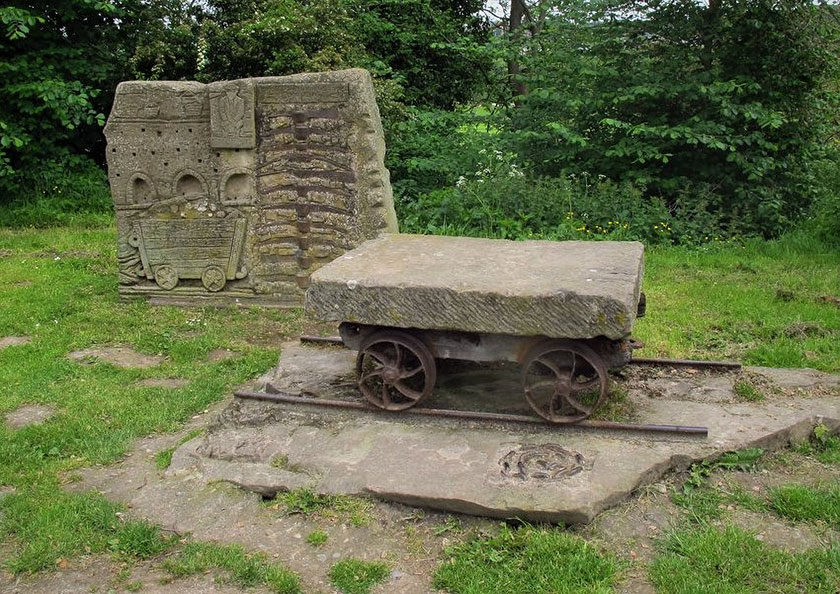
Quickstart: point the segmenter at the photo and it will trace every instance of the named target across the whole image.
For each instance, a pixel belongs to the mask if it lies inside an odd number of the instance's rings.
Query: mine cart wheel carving
[[[608,375],[607,368],[602,358],[586,345],[567,340],[546,340],[533,346],[524,358],[522,366],[522,386],[526,400],[538,415],[553,423],[575,423],[588,417],[606,400],[608,388]]]
[[[226,283],[226,277],[224,272],[220,266],[212,265],[204,269],[201,278],[203,286],[209,291],[213,292],[217,292],[223,289]]]
[[[172,266],[166,265],[160,265],[155,271],[154,275],[156,283],[164,290],[171,290],[175,288],[179,281],[178,273]]]
[[[405,410],[413,406],[429,395],[433,389],[436,379],[436,366],[434,358],[424,343],[418,339],[404,332],[384,330],[373,333],[361,344],[356,366],[358,387],[363,396],[371,403],[380,408],[393,411]]]

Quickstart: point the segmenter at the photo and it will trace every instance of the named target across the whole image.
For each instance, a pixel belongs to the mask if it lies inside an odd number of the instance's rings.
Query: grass
[[[120,536],[119,510],[97,495],[63,495],[59,476],[80,467],[113,462],[125,454],[132,442],[142,435],[178,430],[185,421],[228,393],[233,387],[275,365],[278,351],[273,341],[296,332],[302,322],[300,312],[198,308],[152,307],[142,302],[123,303],[117,295],[114,227],[82,229],[60,228],[45,230],[0,231],[0,336],[14,335],[31,336],[31,344],[0,349],[0,416],[25,404],[44,403],[58,412],[44,423],[13,431],[0,422],[0,485],[14,486],[18,494],[0,499],[0,515],[4,516],[0,537],[12,537],[17,545],[7,565],[16,572],[47,568],[60,557],[85,551],[82,542],[89,541],[91,550],[104,550],[102,544]],[[121,369],[102,362],[83,364],[67,359],[68,352],[94,345],[126,344],[143,353],[166,355],[166,361],[154,369]],[[190,380],[189,386],[176,390],[136,386],[138,380],[149,377],[182,377]],[[213,348],[233,348],[242,356],[213,364],[205,359]]]
[[[801,443],[796,446],[797,451],[803,455],[810,456],[825,464],[840,464],[840,436],[831,434],[828,428],[825,425],[821,424],[815,427],[811,440]]]
[[[328,535],[326,531],[322,530],[314,530],[308,534],[306,538],[306,542],[316,548],[322,546],[326,543],[328,539]]]
[[[659,594],[678,594],[711,592],[748,594],[787,593],[836,594],[840,585],[840,549],[814,550],[797,554],[787,553],[764,544],[748,532],[733,526],[717,528],[705,524],[673,532],[662,542],[662,552],[650,565],[650,577]]]
[[[8,561],[7,568],[14,573],[32,572],[53,567],[64,559],[71,558],[81,553],[110,553],[122,559],[148,559],[166,552],[177,544],[173,538],[165,536],[154,526],[144,521],[121,521],[121,508],[92,493],[77,495],[65,493],[59,490],[48,494],[39,493],[34,496],[32,491],[7,495],[1,500],[4,513],[0,522],[0,533],[10,534],[19,545],[16,555]]]
[[[364,498],[341,495],[327,495],[317,494],[310,489],[304,488],[291,491],[278,493],[267,505],[273,509],[280,509],[289,514],[301,514],[307,517],[318,517],[330,520],[345,520],[356,526],[367,526],[373,519],[373,504]]]
[[[602,593],[612,592],[622,567],[614,557],[600,553],[583,539],[562,530],[527,526],[515,530],[503,525],[499,534],[493,537],[476,539],[447,548],[444,553],[445,558],[434,574],[433,585],[452,594],[568,594],[581,592]]]
[[[329,572],[330,583],[337,588],[344,594],[369,594],[374,586],[386,581],[391,571],[385,562],[368,562],[353,558],[349,558],[340,561],[333,565]]]
[[[809,522],[822,521],[835,528],[840,528],[840,486],[832,485],[815,487],[802,485],[786,485],[772,489],[769,496],[771,509],[781,516],[793,521],[805,521]]]
[[[776,367],[811,367],[830,372],[840,372],[840,307],[822,298],[840,297],[840,251],[798,234],[775,241],[750,241],[740,245],[730,244],[705,248],[655,247],[647,251],[644,285],[648,304],[647,316],[638,321],[634,334],[647,344],[639,355],[708,359],[736,359],[746,364]]]
[[[296,575],[278,563],[271,562],[264,554],[248,553],[243,547],[236,545],[221,545],[213,543],[190,543],[175,557],[164,561],[163,568],[173,577],[184,577],[215,570],[226,572],[227,581],[241,587],[263,586],[278,594],[297,594],[301,592],[300,582]]]

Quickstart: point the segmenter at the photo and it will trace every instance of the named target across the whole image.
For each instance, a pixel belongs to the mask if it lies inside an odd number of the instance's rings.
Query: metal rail
[[[486,421],[509,422],[538,425],[558,429],[565,427],[575,428],[666,433],[707,437],[709,428],[704,427],[656,424],[640,424],[593,420],[585,420],[572,424],[551,424],[540,418],[522,415],[426,408],[410,408],[399,412],[405,414]],[[287,403],[370,411],[376,412],[381,410],[362,402],[346,401],[301,396],[282,392],[271,393],[248,391],[238,391],[233,394],[238,398]]]

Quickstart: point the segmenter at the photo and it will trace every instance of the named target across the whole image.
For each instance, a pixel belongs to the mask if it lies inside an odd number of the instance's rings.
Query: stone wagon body
[[[339,322],[343,343],[358,351],[357,378],[360,391],[374,405],[394,411],[411,407],[432,392],[436,378],[436,359],[464,359],[474,361],[512,361],[521,364],[523,393],[536,413],[552,422],[574,422],[586,418],[605,401],[608,393],[608,370],[628,363],[632,353],[631,330],[645,303],[641,288],[645,249],[639,242],[592,242],[514,241],[451,237],[388,234],[367,242],[313,273],[306,298],[307,310],[322,320]]]
[[[154,279],[162,289],[171,290],[183,279],[200,279],[206,289],[213,292],[223,289],[227,281],[245,276],[245,270],[237,270],[245,240],[246,222],[244,218],[228,218],[224,219],[209,218],[205,219],[165,220],[148,219],[137,222],[128,242],[139,250],[143,274],[150,279]]]

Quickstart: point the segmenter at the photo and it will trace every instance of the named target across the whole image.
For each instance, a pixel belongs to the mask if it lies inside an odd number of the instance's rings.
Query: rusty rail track
[[[627,431],[685,435],[707,437],[708,429],[704,427],[657,424],[640,424],[593,420],[584,420],[577,423],[556,425],[548,423],[542,418],[523,415],[427,408],[410,408],[393,414],[401,414],[485,421],[530,424],[552,429],[573,428]],[[236,391],[234,397],[246,399],[294,404],[301,404],[331,408],[359,410],[382,413],[380,409],[363,402],[336,400],[302,396],[283,392],[274,393],[249,391]]]

